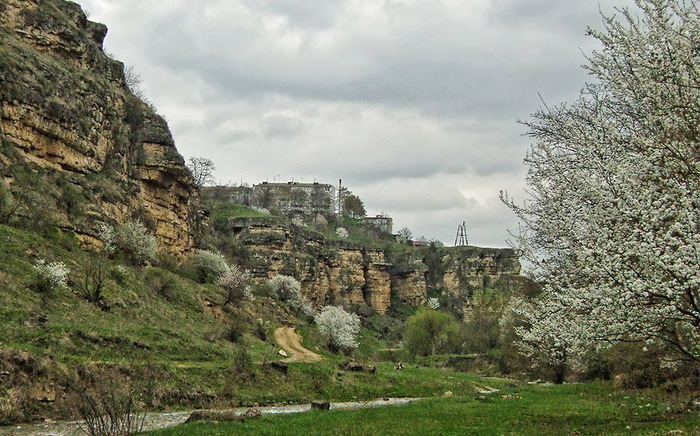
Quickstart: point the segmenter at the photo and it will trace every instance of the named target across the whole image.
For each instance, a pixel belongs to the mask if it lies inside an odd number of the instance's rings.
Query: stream
[[[53,421],[48,421],[41,423],[4,426],[0,427],[0,436],[79,436],[84,434],[79,428],[77,422]],[[177,412],[147,413],[142,431],[148,431],[170,427],[184,423],[193,411]],[[389,398],[358,402],[330,402],[330,410],[388,406],[407,404],[418,400],[421,398]],[[219,412],[227,412],[232,411],[237,415],[243,415],[251,409],[256,409],[262,414],[284,414],[306,412],[311,410],[311,404],[303,405],[272,406],[256,407],[242,407],[215,411]]]

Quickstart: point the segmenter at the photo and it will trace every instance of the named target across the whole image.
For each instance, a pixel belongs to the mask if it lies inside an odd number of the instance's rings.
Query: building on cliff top
[[[393,219],[385,214],[379,214],[373,217],[364,217],[363,222],[367,224],[372,225],[384,232],[391,234],[393,233]]]
[[[290,181],[285,183],[276,183],[264,182],[251,186],[220,186],[209,188],[216,197],[254,208],[267,210],[275,214],[291,217],[300,216],[311,218],[321,215],[328,216],[336,214],[337,190],[335,186],[318,182],[308,183]],[[361,219],[363,223],[373,226],[386,233],[393,233],[393,219],[383,213],[375,216],[369,216]]]
[[[278,214],[288,216],[295,216],[300,215],[310,217],[318,215],[331,215],[335,213],[336,191],[335,186],[316,182],[310,183],[291,182],[283,183],[274,183],[264,182],[253,186],[221,187],[210,188],[224,194],[230,201],[247,206],[259,209],[265,209]]]

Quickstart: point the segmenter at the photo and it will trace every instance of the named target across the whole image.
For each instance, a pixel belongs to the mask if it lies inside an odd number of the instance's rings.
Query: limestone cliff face
[[[392,274],[392,290],[401,303],[412,306],[420,306],[425,304],[427,300],[427,290],[428,288],[426,280],[427,267],[419,260],[414,260],[409,263],[404,265],[403,272]]]
[[[440,252],[441,260],[444,270],[443,280],[445,289],[452,294],[457,294],[463,289],[488,288],[520,274],[520,264],[512,249],[497,249],[470,247],[455,247]]]
[[[518,286],[520,264],[513,250],[489,249],[470,247],[408,249],[400,255],[392,255],[391,263],[384,251],[343,243],[325,241],[322,235],[296,226],[281,218],[235,218],[231,223],[231,237],[239,258],[259,279],[267,279],[277,274],[293,276],[302,283],[302,291],[316,307],[329,304],[360,305],[367,306],[380,313],[385,313],[395,304],[418,306],[425,304],[429,293],[445,294],[462,306],[468,308],[472,291],[495,286],[499,288]]]
[[[367,249],[349,244],[328,243],[322,235],[291,224],[283,218],[270,217],[268,218],[247,218],[233,220],[231,226],[234,243],[240,247],[239,252],[240,257],[248,266],[256,277],[266,279],[278,274],[293,276],[301,282],[303,292],[316,307],[331,304],[366,305],[381,313],[385,312],[390,306],[391,284],[387,264],[381,251]]]
[[[44,207],[53,222],[76,233],[87,243],[95,243],[96,226],[100,221],[123,222],[128,219],[140,219],[151,227],[163,247],[174,253],[182,253],[191,249],[193,240],[190,222],[192,190],[191,177],[176,149],[166,122],[130,91],[126,83],[123,64],[106,56],[101,45],[108,29],[104,25],[90,22],[77,4],[62,0],[3,0],[0,4],[0,136],[2,140],[0,159],[0,174],[16,198],[23,203],[25,215],[31,220],[33,211]],[[38,184],[58,182],[67,185],[75,195],[69,199],[72,207],[65,207],[65,192],[53,196],[37,192],[31,195],[26,194],[28,179]]]

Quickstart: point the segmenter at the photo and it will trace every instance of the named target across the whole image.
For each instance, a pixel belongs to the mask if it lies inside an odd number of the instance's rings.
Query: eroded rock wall
[[[290,223],[284,218],[270,217],[264,218],[238,219],[231,222],[232,237],[239,248],[240,260],[248,266],[254,275],[260,279],[267,279],[279,274],[292,276],[301,282],[304,295],[317,307],[330,304],[366,305],[379,312],[385,312],[390,306],[391,284],[387,265],[382,251],[366,249],[352,244],[328,243],[321,234],[303,229]]]
[[[3,0],[0,4],[0,135],[2,142],[0,158],[0,175],[18,199],[22,201],[28,214],[44,205],[56,224],[73,231],[87,243],[96,243],[96,229],[99,222],[123,222],[128,219],[139,219],[147,222],[165,249],[176,254],[188,252],[193,244],[191,224],[192,181],[177,150],[166,122],[148,105],[135,96],[127,86],[123,64],[106,56],[101,45],[108,29],[104,25],[90,22],[77,4],[62,0]],[[79,214],[47,195],[37,192],[33,199],[21,191],[32,187],[19,185],[27,179],[36,180],[42,178],[70,185],[77,193],[73,201],[81,208]],[[18,167],[33,174],[24,179]]]
[[[280,274],[292,276],[301,282],[304,295],[317,307],[329,304],[353,306],[365,305],[380,313],[386,313],[395,303],[421,307],[427,301],[429,292],[447,293],[468,307],[470,291],[492,286],[510,286],[519,279],[520,265],[513,250],[487,249],[472,247],[409,249],[389,262],[388,254],[381,250],[352,244],[326,241],[321,234],[297,227],[284,218],[266,217],[234,219],[231,223],[231,239],[238,248],[239,260],[261,280]]]

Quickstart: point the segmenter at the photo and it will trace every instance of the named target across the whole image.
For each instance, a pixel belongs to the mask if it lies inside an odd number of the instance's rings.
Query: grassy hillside
[[[394,371],[394,362],[380,363],[376,375],[346,372],[339,367],[348,357],[328,353],[325,342],[307,318],[298,319],[283,305],[266,294],[264,286],[254,287],[255,299],[224,306],[225,295],[218,286],[194,282],[192,271],[166,257],[155,266],[136,266],[121,256],[84,251],[72,234],[53,229],[43,231],[0,225],[0,345],[0,371],[5,375],[0,384],[0,423],[18,422],[48,417],[68,417],[72,412],[72,396],[98,388],[91,383],[106,371],[151,409],[190,407],[219,407],[260,404],[298,403],[320,398],[332,400],[366,399],[387,396],[434,396],[461,384],[466,391],[471,390],[475,378],[465,374],[455,375],[427,368],[414,368],[401,372]],[[305,338],[305,345],[325,355],[326,359],[317,364],[293,363],[285,375],[269,367],[269,361],[281,358],[271,333],[274,328],[283,325],[296,325]],[[379,357],[396,358],[395,353],[379,353],[390,344],[375,328],[387,328],[387,321],[375,316],[362,331],[360,341],[362,345],[353,355],[356,359],[377,363]],[[66,286],[42,291],[35,266],[41,259],[46,263],[63,262],[70,271]],[[94,303],[86,296],[86,289],[93,289],[96,270],[104,275],[100,299]]]

